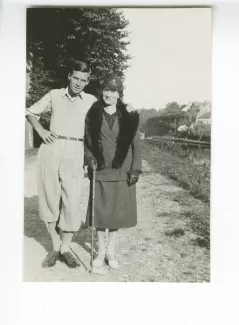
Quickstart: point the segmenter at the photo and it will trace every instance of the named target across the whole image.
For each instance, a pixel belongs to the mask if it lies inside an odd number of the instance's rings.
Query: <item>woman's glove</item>
[[[138,170],[134,170],[129,173],[128,174],[128,178],[127,183],[128,181],[128,186],[130,186],[137,183],[139,178],[140,171]]]

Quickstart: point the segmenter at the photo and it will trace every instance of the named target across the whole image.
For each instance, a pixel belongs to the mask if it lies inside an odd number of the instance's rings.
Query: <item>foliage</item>
[[[169,133],[170,131],[173,132],[177,129],[178,126],[184,124],[188,124],[188,117],[186,113],[181,111],[181,108],[177,102],[171,102],[166,105],[165,109],[161,110],[156,116],[149,117],[145,124],[145,130],[148,136],[149,135],[164,135]]]
[[[160,118],[158,118],[162,121],[167,121],[172,122],[176,119],[177,121],[181,117],[185,115],[183,111],[182,113],[180,110],[180,107],[178,103],[176,102],[171,102],[173,103],[168,103],[165,108],[162,112]]]
[[[206,141],[210,142],[211,138],[211,126],[203,123],[193,123],[191,127],[186,130],[178,131],[178,127],[181,125],[187,125],[189,120],[187,114],[188,113],[181,112],[179,113],[167,115],[157,116],[148,119],[145,123],[144,129],[147,136],[151,136],[156,135],[160,136],[169,135],[173,135],[179,138],[189,138],[187,139]]]
[[[161,115],[159,119],[159,120],[163,121],[174,122],[175,120],[177,121],[184,118],[185,116],[186,118],[186,114],[185,112],[177,111],[174,112],[172,111],[168,112],[164,115]]]
[[[156,109],[152,108],[150,109],[140,109],[138,110],[140,118],[140,122],[139,127],[140,132],[145,132],[147,128],[147,120],[155,116],[158,116],[160,114]]]
[[[175,119],[171,116],[161,115],[163,116],[158,116],[150,118],[146,121],[145,126],[145,131],[148,136],[153,135],[157,135],[162,136],[167,134],[170,132],[174,132],[175,130]]]
[[[210,198],[210,162],[207,160],[203,161],[202,164],[196,164],[191,161],[186,153],[183,158],[183,154],[180,148],[176,149],[176,144],[164,147],[159,143],[162,141],[156,141],[144,140],[142,144],[142,151],[143,159],[147,160],[158,172],[167,176],[175,181],[182,187],[188,190],[195,197],[205,202],[209,202]],[[168,148],[171,146],[171,149]]]
[[[172,237],[179,237],[184,235],[185,234],[185,230],[181,228],[175,228],[175,229],[168,231],[165,232],[165,235]]]
[[[179,156],[181,158],[189,158],[190,154],[190,152],[184,149],[183,148],[182,146],[177,143],[170,141],[169,141],[162,139],[157,139],[157,141],[153,144],[158,148],[164,151],[170,152],[171,154]],[[151,143],[150,140],[146,140],[150,143]]]
[[[211,140],[211,125],[206,124],[202,123],[193,123],[190,128],[189,128],[186,130],[177,132],[177,137],[181,138],[185,138],[194,140],[198,140],[210,142]]]
[[[46,69],[45,69],[42,58],[38,58],[36,63],[32,66],[30,74],[30,86],[28,92],[27,103],[27,107],[28,107],[37,101],[53,88],[58,88],[59,86],[57,83],[57,79],[54,78],[53,73],[53,72]]]
[[[193,208],[189,210],[186,213],[186,217],[190,218],[190,223],[192,230],[196,233],[198,237],[195,239],[195,243],[197,246],[206,247],[208,250],[210,247],[210,209],[208,206],[204,206],[203,210],[201,209],[197,209]]]
[[[124,17],[121,11],[115,8],[31,8],[27,10],[27,60],[32,60],[32,69],[30,75],[31,81],[27,103],[29,105],[36,101],[51,88],[58,88],[66,86],[67,67],[71,59],[75,59],[84,61],[89,64],[92,70],[92,77],[91,81],[87,87],[86,91],[96,95],[99,93],[100,85],[101,80],[107,75],[112,74],[116,74],[123,78],[124,71],[128,66],[130,56],[126,54],[126,48],[129,43],[127,39],[129,33],[126,29],[128,22]]]
[[[180,107],[178,103],[176,102],[170,102],[172,103],[168,103],[166,106],[164,111],[166,112],[164,113],[176,113],[180,111]]]
[[[186,217],[189,226],[195,233],[196,237],[193,241],[195,245],[210,249],[210,170],[210,164],[198,165],[193,164],[187,157],[181,157],[176,150],[175,146],[161,148],[158,144],[149,140],[144,140],[142,143],[142,151],[143,159],[147,160],[150,165],[154,167],[155,171],[168,177],[178,183],[178,185],[189,191],[191,195],[201,200],[200,204],[193,205],[187,193],[178,192],[174,198],[175,201],[178,202],[183,209],[180,213],[181,216]],[[185,233],[184,229],[180,228],[175,228],[164,233],[168,236],[177,237],[183,236]],[[160,217],[168,216],[167,212],[160,215]]]
[[[192,131],[193,135],[196,135],[199,139],[200,141],[203,137],[206,138],[204,137],[209,137],[210,139],[211,133],[211,125],[206,124],[202,123],[196,123],[192,125]]]
[[[177,102],[172,102],[167,104],[165,108],[158,114],[155,116],[149,117],[145,124],[145,131],[148,136],[157,135],[161,136],[166,135],[174,134],[174,136],[179,137],[198,140],[206,141],[210,141],[211,130],[210,129],[210,125],[206,125],[202,123],[195,123],[199,110],[198,106],[192,105],[191,109],[185,112],[181,110],[187,105],[180,106]],[[182,131],[178,131],[178,127],[184,125],[189,129]]]

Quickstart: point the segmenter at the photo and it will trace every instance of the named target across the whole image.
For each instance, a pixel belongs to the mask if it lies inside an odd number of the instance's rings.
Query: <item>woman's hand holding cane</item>
[[[88,178],[91,179],[93,175],[93,173],[96,169],[96,161],[93,159],[89,161],[88,164]]]

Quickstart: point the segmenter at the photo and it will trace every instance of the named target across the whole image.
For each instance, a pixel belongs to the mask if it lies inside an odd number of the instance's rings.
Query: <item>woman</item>
[[[139,125],[139,115],[137,111],[128,112],[125,105],[120,98],[123,96],[123,88],[121,79],[115,76],[106,78],[103,84],[102,97],[89,109],[86,119],[85,144],[85,156],[89,171],[91,171],[95,162],[97,166],[95,189],[95,225],[97,233],[99,252],[93,262],[93,266],[99,266],[103,265],[105,258],[111,268],[118,268],[118,263],[115,257],[115,246],[118,229],[133,227],[137,224],[136,185],[139,175],[142,171],[140,137],[138,129]],[[107,251],[105,248],[105,229],[109,229]],[[87,224],[90,225],[89,210],[88,208],[87,219]]]

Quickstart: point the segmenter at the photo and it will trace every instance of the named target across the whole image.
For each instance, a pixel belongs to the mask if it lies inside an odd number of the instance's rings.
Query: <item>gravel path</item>
[[[83,227],[74,237],[72,248],[82,263],[81,267],[74,269],[69,269],[59,261],[52,269],[42,269],[41,263],[51,246],[51,242],[44,223],[39,220],[37,206],[37,190],[35,177],[36,155],[26,158],[25,169],[25,218],[24,241],[24,281],[70,281],[135,282],[208,282],[210,278],[210,258],[208,249],[194,245],[195,235],[189,225],[187,218],[183,213],[183,209],[174,197],[180,194],[187,196],[191,205],[200,204],[197,200],[189,196],[187,192],[178,187],[168,179],[154,172],[147,162],[143,160],[144,173],[141,177],[137,187],[138,215],[138,225],[133,228],[119,231],[119,236],[117,244],[117,254],[120,264],[120,268],[116,270],[111,270],[106,266],[104,267],[105,275],[89,274],[90,250],[90,230]],[[82,210],[83,216],[87,207],[89,181],[84,179],[84,196],[82,200]],[[178,236],[170,235],[174,229],[179,229]]]

